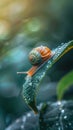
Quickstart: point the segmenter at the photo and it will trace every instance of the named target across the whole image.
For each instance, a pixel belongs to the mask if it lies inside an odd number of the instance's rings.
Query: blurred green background
[[[73,1],[71,0],[0,0],[0,98],[1,118],[3,122],[2,122],[0,126],[0,130],[3,130],[6,125],[8,126],[13,120],[24,113],[29,110],[28,106],[25,104],[21,96],[22,86],[25,81],[25,76],[27,75],[17,75],[17,71],[27,71],[31,66],[30,61],[29,63],[28,55],[30,51],[33,48],[41,45],[45,45],[52,49],[56,48],[60,43],[68,42],[69,41],[73,39]],[[73,69],[73,50],[71,50],[71,51],[61,58],[47,74],[44,80],[41,84],[41,88],[37,98],[37,103],[43,102],[47,100],[56,100],[56,87],[59,80],[67,73]],[[6,124],[6,120],[9,113],[11,117],[8,121]]]

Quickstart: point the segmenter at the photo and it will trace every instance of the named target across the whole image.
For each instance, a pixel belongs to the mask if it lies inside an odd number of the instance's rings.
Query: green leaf
[[[54,64],[55,63],[66,53],[71,49],[73,48],[73,41],[71,41],[67,43],[63,43],[55,49],[52,50],[52,51],[54,54],[50,59],[40,66],[40,67],[35,74],[31,77],[27,76],[26,79],[25,83],[23,85],[23,92],[22,90],[23,97],[26,103],[32,108],[35,113],[39,112],[38,111],[36,105],[36,97],[40,87],[40,83],[46,74],[46,73]]]
[[[73,83],[73,71],[70,72],[62,78],[58,84],[57,88],[57,92],[58,100],[61,100],[66,90],[70,88],[70,87]]]

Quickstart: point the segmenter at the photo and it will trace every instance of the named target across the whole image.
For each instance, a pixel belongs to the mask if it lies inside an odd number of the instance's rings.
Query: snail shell
[[[26,72],[18,72],[18,74],[27,74],[29,76],[33,76],[34,74],[38,69],[40,65],[44,63],[44,62],[50,58],[52,58],[50,57],[54,54],[52,52],[48,47],[44,46],[39,46],[41,47],[37,47],[32,50],[29,54],[29,57],[30,63],[34,66]]]
[[[51,51],[48,47],[44,46],[39,46],[41,47],[34,48],[29,54],[29,59],[32,65],[34,65],[34,66],[38,65],[42,63],[51,57]]]

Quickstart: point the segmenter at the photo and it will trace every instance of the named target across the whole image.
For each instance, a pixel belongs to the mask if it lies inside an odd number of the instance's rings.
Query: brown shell
[[[35,53],[35,50],[39,52],[42,60],[41,60],[42,62],[35,65],[31,69],[27,71],[27,75],[29,75],[29,76],[33,76],[33,74],[36,72],[40,65],[43,64],[45,61],[48,60],[49,58],[51,58],[52,55],[52,51],[47,47],[46,46],[40,46],[40,47],[37,47],[33,49]],[[30,60],[31,60],[31,57],[30,57]],[[37,58],[37,57],[36,57]],[[36,60],[37,60],[37,59]]]
[[[43,60],[44,61],[50,58],[51,56],[51,51],[48,47],[44,46],[41,46],[34,49],[36,50],[40,53]]]
[[[41,65],[42,64],[47,60],[52,57],[50,56],[54,56],[53,55],[52,51],[47,47],[45,46],[39,46],[41,47],[37,47],[32,50],[29,54],[29,59],[32,63],[32,59],[34,55],[35,57],[33,58],[37,58],[35,60],[35,64],[33,64],[33,66],[26,72],[18,72],[18,74],[23,73],[25,73],[29,76],[33,76],[37,70],[38,70]],[[32,53],[31,54],[31,52],[32,52]]]

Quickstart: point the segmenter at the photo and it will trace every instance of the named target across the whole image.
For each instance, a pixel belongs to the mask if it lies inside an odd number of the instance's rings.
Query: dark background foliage
[[[68,42],[69,41],[73,39],[73,1],[71,0],[34,0],[20,0],[16,1],[12,0],[8,1],[9,0],[3,1],[1,0],[0,5],[0,58],[0,121],[0,130],[4,130],[6,127],[7,129],[5,130],[15,130],[15,129],[10,129],[9,127],[14,120],[27,113],[30,109],[29,108],[25,103],[21,95],[22,87],[22,86],[25,81],[25,75],[17,75],[17,71],[27,71],[31,66],[30,62],[29,64],[28,54],[32,48],[42,45],[45,45],[52,49],[56,48],[60,43]],[[37,99],[37,104],[38,106],[41,102],[50,101],[57,101],[56,96],[56,88],[57,84],[62,77],[66,74],[73,69],[73,50],[72,50],[65,55],[47,72],[46,76],[42,82],[41,84],[41,88],[38,94]],[[73,89],[72,87],[65,95],[64,99],[70,98],[73,93]],[[32,129],[32,126],[34,130],[35,129],[31,122],[29,126],[29,121],[27,121],[28,123],[26,126],[26,130]],[[16,130],[21,129],[19,126]],[[32,118],[36,115],[33,115],[32,117]],[[21,126],[21,124],[18,125]]]

